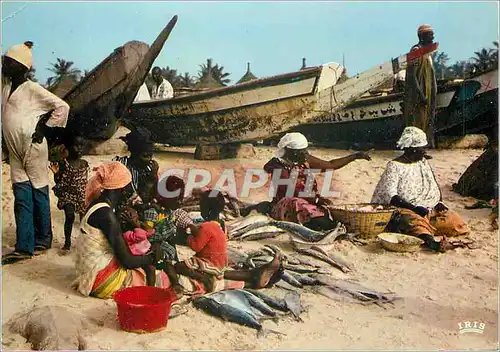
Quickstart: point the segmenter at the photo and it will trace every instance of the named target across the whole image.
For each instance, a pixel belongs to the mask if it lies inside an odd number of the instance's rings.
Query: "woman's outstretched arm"
[[[359,152],[342,158],[334,159],[327,161],[320,159],[309,154],[306,159],[309,164],[311,169],[321,169],[322,172],[325,172],[327,170],[336,170],[340,169],[354,161],[360,159],[371,160],[370,156],[364,152]]]

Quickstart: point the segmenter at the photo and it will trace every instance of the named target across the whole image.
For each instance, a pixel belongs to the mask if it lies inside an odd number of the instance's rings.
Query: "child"
[[[192,227],[193,231],[192,235],[188,237],[187,242],[190,248],[197,252],[194,256],[182,262],[178,262],[175,266],[175,271],[182,275],[188,276],[203,283],[207,292],[211,292],[215,289],[216,281],[222,279],[228,263],[227,242],[227,238],[224,230],[225,226],[220,219],[220,214],[223,210],[225,205],[225,200],[223,195],[216,190],[212,197],[210,189],[201,195],[200,206],[201,214],[205,221],[198,228]]]
[[[132,208],[125,208],[121,214],[121,226],[124,231],[123,235],[131,253],[138,256],[145,255],[150,252],[151,245],[147,238],[155,232],[150,230],[149,231],[141,229],[139,218],[137,212]],[[147,286],[154,286],[156,280],[155,278],[156,274],[154,265],[141,268],[145,271],[146,277]]]
[[[85,203],[85,191],[87,183],[89,170],[89,166],[87,162],[81,158],[83,154],[85,143],[84,138],[77,136],[66,136],[64,142],[65,147],[67,151],[67,157],[61,159],[55,162],[51,163],[51,168],[54,173],[54,179],[56,184],[53,189],[54,193],[58,199],[57,207],[65,213],[64,233],[65,237],[65,242],[62,248],[61,254],[67,254],[71,247],[71,235],[76,212],[82,218],[86,210]]]

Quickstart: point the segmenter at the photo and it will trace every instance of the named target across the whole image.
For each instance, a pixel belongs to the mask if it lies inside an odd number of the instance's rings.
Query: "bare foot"
[[[263,288],[267,286],[275,274],[275,273],[279,271],[281,262],[281,253],[277,251],[272,261],[257,269],[261,272],[260,273],[256,281],[256,288]]]
[[[70,254],[70,248],[68,248],[65,246],[61,248],[58,253],[61,256],[65,256],[69,254]]]

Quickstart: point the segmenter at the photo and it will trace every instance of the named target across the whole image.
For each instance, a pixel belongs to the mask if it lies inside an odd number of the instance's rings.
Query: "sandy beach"
[[[470,238],[475,240],[481,247],[475,250],[459,249],[443,254],[435,254],[423,251],[415,253],[395,253],[386,251],[377,245],[357,246],[349,242],[339,242],[335,248],[356,270],[348,276],[358,279],[367,286],[383,292],[392,291],[404,298],[392,307],[365,306],[336,302],[312,293],[302,293],[302,300],[308,310],[302,316],[304,322],[298,322],[288,317],[276,323],[269,321],[264,322],[265,327],[286,333],[286,336],[273,335],[257,338],[254,330],[216,319],[190,306],[187,313],[169,321],[167,330],[153,334],[139,335],[121,331],[116,320],[115,302],[83,297],[69,287],[75,275],[72,256],[59,256],[58,251],[64,240],[63,230],[64,214],[56,208],[57,198],[51,192],[51,202],[54,237],[53,248],[47,253],[28,261],[3,267],[2,298],[2,324],[19,312],[34,305],[53,304],[63,306],[92,318],[96,327],[87,339],[89,350],[171,349],[195,350],[347,349],[498,349],[498,234],[491,226],[488,217],[490,209],[465,210],[464,206],[474,203],[475,199],[462,197],[451,191],[451,186],[482,151],[478,150],[439,150],[429,152],[434,157],[430,161],[442,190],[445,203],[462,215],[468,222],[471,231]],[[357,161],[335,173],[333,188],[342,193],[335,203],[352,203],[369,202],[375,186],[387,163],[397,155],[396,151],[373,152],[371,162]],[[237,182],[240,188],[246,168],[260,168],[275,153],[273,148],[258,147],[256,158],[213,161],[198,161],[193,159],[193,148],[172,149],[155,155],[162,171],[170,167],[181,168],[202,167],[216,174],[227,168],[234,168],[241,177]],[[15,226],[9,166],[4,164],[2,171],[2,197],[3,253],[12,250],[15,243]],[[6,350],[30,349],[23,338],[3,330],[2,348]],[[277,239],[246,243],[230,242],[230,246],[246,249],[259,247],[266,243],[273,243],[290,252],[290,246],[285,236]],[[460,334],[458,322],[475,321],[487,324],[483,334]],[[347,155],[346,151],[319,149],[311,149],[311,153],[326,160]],[[111,159],[113,155],[85,156],[92,167]],[[251,192],[248,201],[267,200],[267,188]],[[189,250],[181,246],[181,256],[189,255]],[[78,236],[76,220],[74,236]]]

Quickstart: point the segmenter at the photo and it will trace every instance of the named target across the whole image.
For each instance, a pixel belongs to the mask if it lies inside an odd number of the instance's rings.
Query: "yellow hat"
[[[33,43],[29,41],[25,42],[25,43],[12,46],[13,47],[9,48],[5,54],[5,56],[10,58],[20,63],[29,69],[31,69],[33,62],[31,47],[33,46]]]

